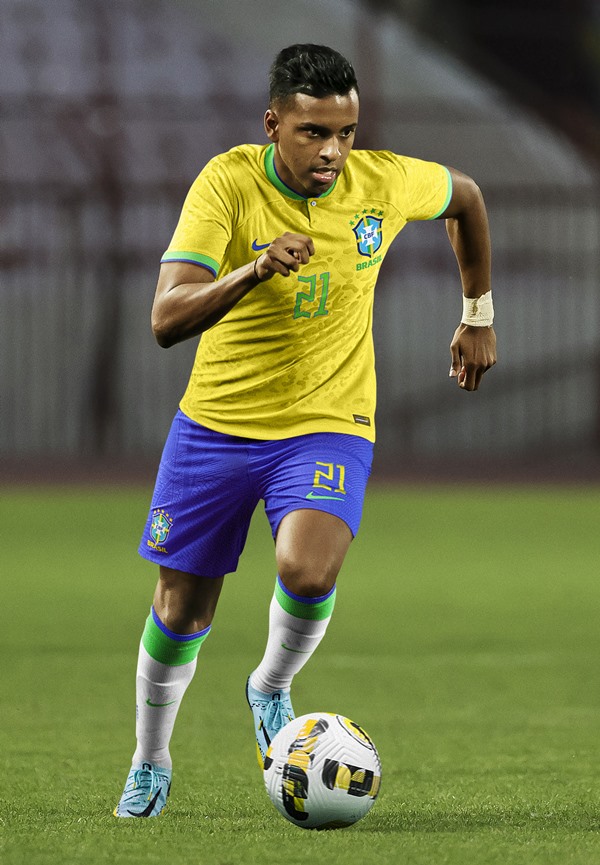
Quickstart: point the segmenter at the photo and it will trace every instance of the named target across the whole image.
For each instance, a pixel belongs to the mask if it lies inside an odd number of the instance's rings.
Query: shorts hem
[[[302,510],[313,510],[328,514],[336,517],[346,524],[350,531],[353,539],[356,537],[360,524],[356,526],[356,530],[342,515],[333,512],[321,506],[307,502],[308,503],[296,504],[292,505],[282,513],[278,514],[278,518],[276,524],[271,524],[272,537],[275,541],[280,524],[286,515],[295,511]]]
[[[210,569],[199,571],[195,569],[193,570],[188,567],[182,567],[179,562],[174,562],[169,558],[155,555],[141,546],[138,550],[139,555],[146,560],[160,566],[164,566],[173,570],[184,573],[188,573],[198,577],[205,577],[211,579],[217,579],[231,573],[235,573],[237,569],[237,565],[232,570],[226,569],[214,572],[214,569]]]

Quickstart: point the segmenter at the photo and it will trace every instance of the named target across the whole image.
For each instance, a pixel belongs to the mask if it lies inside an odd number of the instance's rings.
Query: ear
[[[277,142],[279,138],[279,134],[278,130],[279,126],[279,119],[275,111],[269,108],[266,112],[264,118],[264,127],[267,137],[273,142]]]

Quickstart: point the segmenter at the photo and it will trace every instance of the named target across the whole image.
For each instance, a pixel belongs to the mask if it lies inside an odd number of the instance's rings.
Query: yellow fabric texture
[[[348,433],[375,440],[376,383],[372,329],[374,290],[379,268],[392,241],[408,221],[432,219],[442,214],[451,198],[451,177],[445,166],[383,151],[352,151],[334,187],[321,197],[303,199],[283,184],[274,169],[273,146],[242,145],[212,159],[190,188],[175,233],[162,261],[193,261],[221,277],[260,256],[260,250],[286,231],[310,235],[316,250],[309,263],[287,278],[278,275],[254,288],[222,320],[203,334],[181,408],[191,419],[213,430],[243,437],[270,440],[317,432]]]

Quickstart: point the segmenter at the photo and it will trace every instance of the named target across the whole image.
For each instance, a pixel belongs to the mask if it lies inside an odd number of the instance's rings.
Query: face
[[[318,98],[299,93],[295,94],[279,106],[267,110],[265,117],[265,129],[268,136],[275,145],[275,167],[283,182],[301,195],[308,197],[317,197],[329,189],[341,172],[353,144],[359,111],[359,96],[353,89],[346,95],[332,95],[322,98]]]

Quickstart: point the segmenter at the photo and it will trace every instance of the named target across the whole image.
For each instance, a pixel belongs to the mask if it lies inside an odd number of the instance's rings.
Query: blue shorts
[[[252,515],[259,501],[263,499],[274,539],[283,516],[299,509],[316,509],[338,516],[347,523],[354,536],[358,531],[366,486],[372,463],[373,443],[351,434],[319,433],[272,441],[257,440],[227,435],[205,428],[177,411],[162,456],[149,515],[139,549],[143,557],[167,567],[201,576],[218,577],[235,571],[245,543]]]

